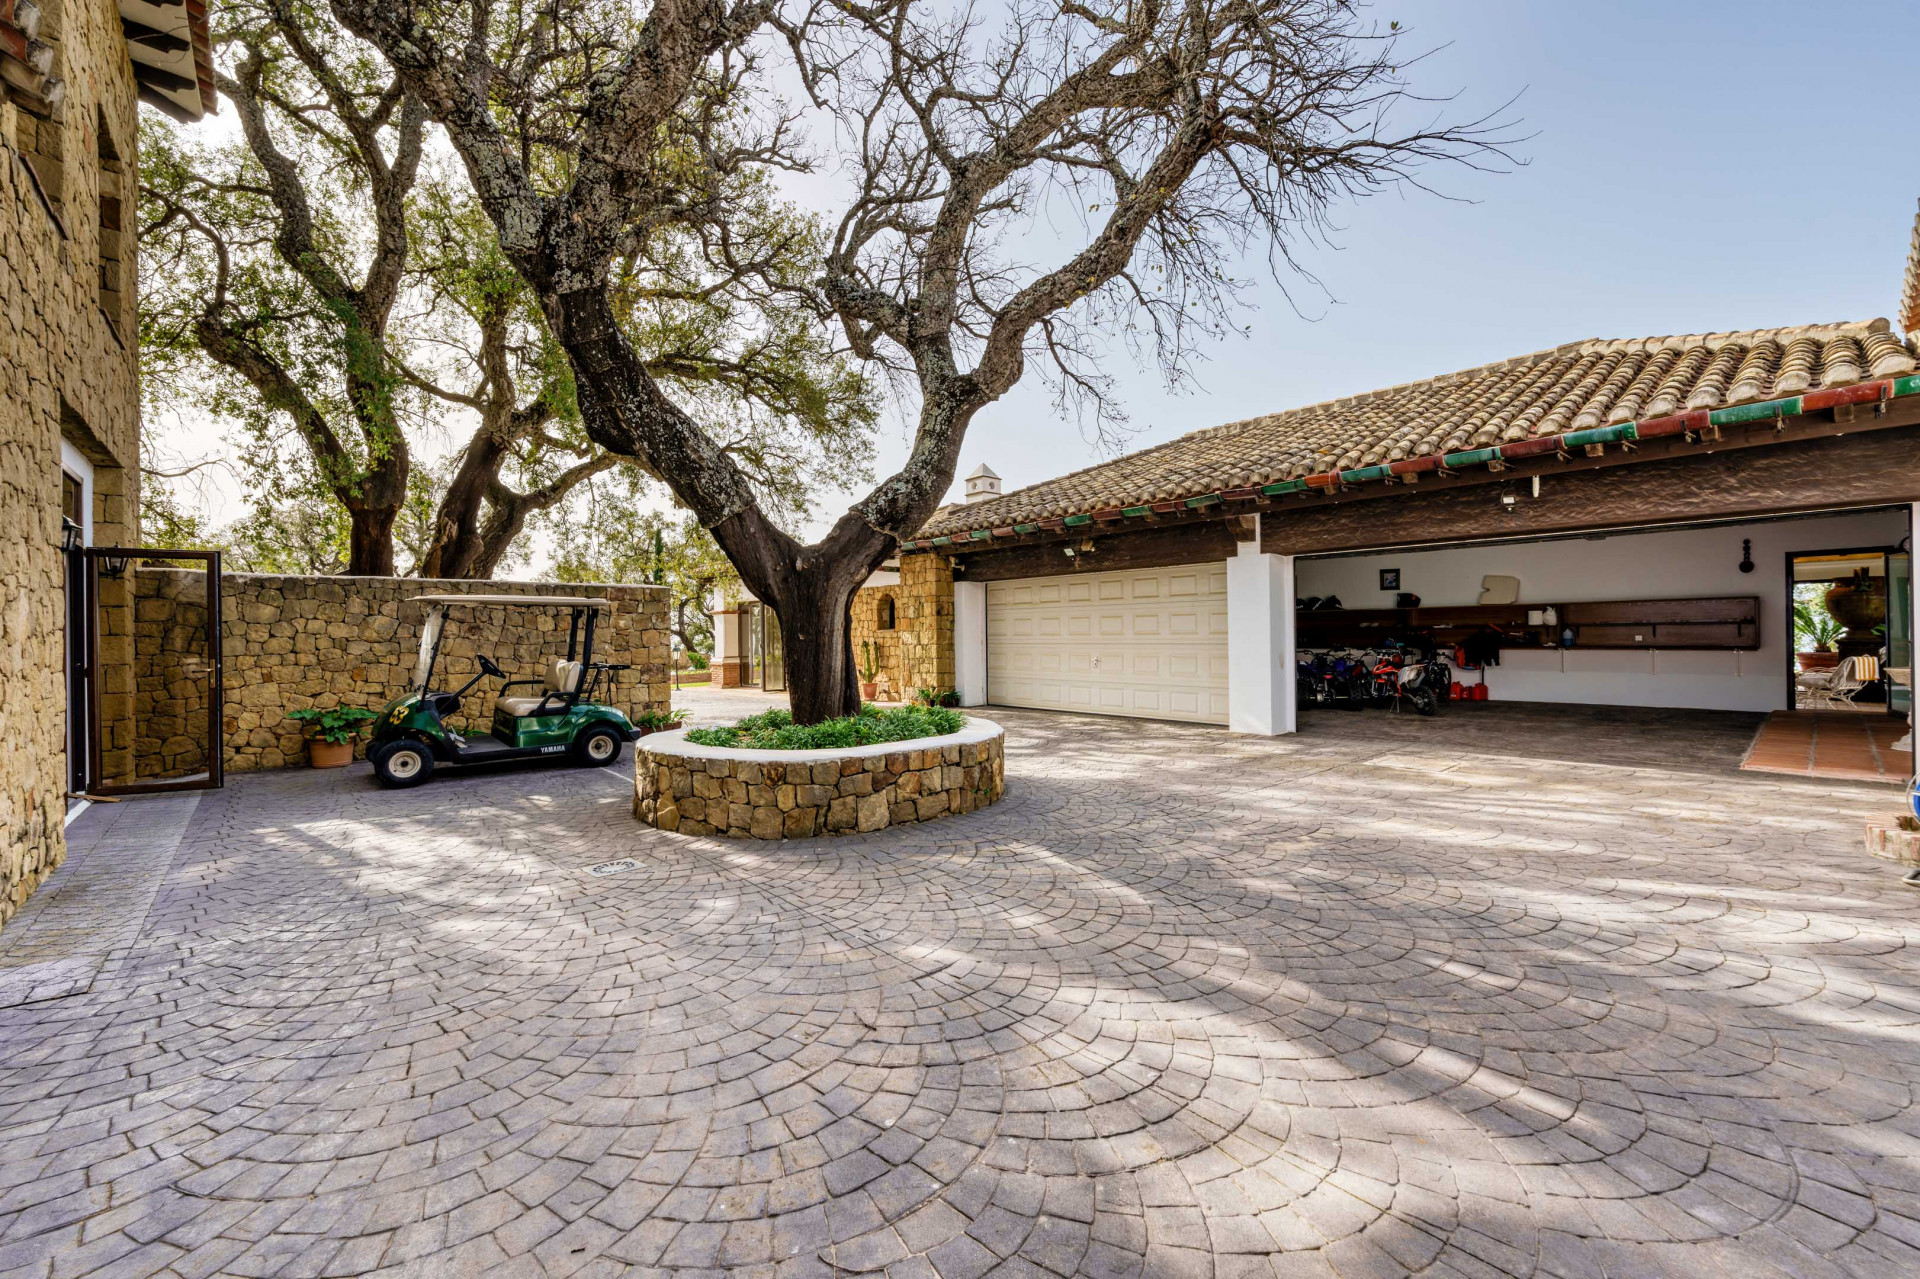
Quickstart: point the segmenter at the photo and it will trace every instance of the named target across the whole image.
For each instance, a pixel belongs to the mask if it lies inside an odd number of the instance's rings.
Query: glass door
[[[761,678],[762,664],[762,640],[760,619],[763,606],[754,601],[742,606],[741,622],[744,652],[743,668],[741,674],[741,686],[746,687],[758,686]]]
[[[778,617],[772,609],[762,606],[761,612],[763,635],[763,687],[768,691],[784,691],[787,687],[782,639]]]
[[[1914,613],[1911,540],[1906,548],[1889,553],[1887,557],[1888,611],[1886,630],[1888,655],[1887,666],[1906,671],[1905,681],[1895,678],[1889,680],[1889,711],[1905,716],[1912,710],[1913,624]]]

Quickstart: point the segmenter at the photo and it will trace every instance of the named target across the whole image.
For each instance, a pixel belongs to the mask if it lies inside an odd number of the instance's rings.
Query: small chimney
[[[967,504],[994,499],[1001,496],[1001,478],[986,465],[982,464],[966,477],[966,487],[965,500]]]

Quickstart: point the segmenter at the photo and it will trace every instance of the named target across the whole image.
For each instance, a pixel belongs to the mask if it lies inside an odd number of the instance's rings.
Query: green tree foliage
[[[627,471],[583,486],[580,499],[549,524],[555,547],[554,577],[569,582],[661,583],[669,587],[672,630],[682,652],[710,657],[713,643],[709,609],[714,599],[739,593],[739,577],[710,533],[692,515],[644,508],[645,490]]]
[[[331,22],[286,0],[242,1],[218,10],[216,84],[241,125],[239,138],[225,142],[178,130],[149,114],[143,122],[141,152],[143,281],[140,331],[149,400],[196,404],[243,429],[245,462],[256,491],[280,500],[330,498],[345,510],[349,525],[348,572],[393,573],[392,524],[406,497],[410,467],[409,419],[419,419],[421,397],[402,381],[391,347],[409,252],[407,205],[419,176],[426,129],[425,112],[367,47],[339,37]]]
[[[446,146],[370,47],[342,34],[323,14],[285,0],[245,0],[220,10],[216,25],[217,82],[245,127],[229,141],[150,118],[143,123],[143,360],[149,411],[212,415],[227,426],[254,508],[235,534],[265,531],[293,505],[339,507],[349,529],[344,571],[483,578],[527,558],[520,538],[531,516],[562,506],[577,486],[620,465],[584,433],[569,363]],[[729,209],[725,235],[669,214],[631,231],[612,267],[621,329],[653,375],[685,398],[773,510],[789,522],[807,512],[813,494],[866,479],[879,390],[803,294],[819,270],[825,235],[814,217],[781,198],[765,174],[749,173],[710,195]],[[548,71],[591,70],[596,42],[586,37]],[[336,517],[313,510],[299,522],[311,530],[331,525]],[[699,156],[669,153],[666,163],[698,167]]]

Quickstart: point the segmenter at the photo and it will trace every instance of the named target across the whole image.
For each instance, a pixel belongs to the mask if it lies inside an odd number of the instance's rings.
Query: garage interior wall
[[[1299,597],[1337,595],[1346,608],[1393,607],[1395,593],[1378,588],[1381,568],[1400,569],[1400,590],[1415,593],[1428,607],[1476,604],[1484,575],[1503,574],[1519,578],[1523,604],[1753,594],[1761,599],[1761,648],[1753,651],[1509,650],[1486,673],[1490,697],[1501,700],[1759,711],[1784,709],[1792,638],[1784,556],[1794,552],[1898,545],[1908,534],[1908,511],[1896,510],[1669,531],[1297,560],[1296,577]],[[1752,540],[1753,573],[1739,572],[1743,538]]]

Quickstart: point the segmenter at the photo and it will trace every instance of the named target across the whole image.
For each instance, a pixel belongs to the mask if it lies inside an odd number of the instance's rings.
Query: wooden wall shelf
[[[1427,607],[1408,609],[1345,609],[1296,612],[1297,643],[1302,647],[1369,646],[1399,631],[1430,631],[1440,643],[1452,644],[1492,626],[1511,638],[1502,648],[1561,647],[1561,631],[1570,626],[1574,632],[1573,649],[1755,650],[1760,647],[1758,596],[1679,599]],[[1558,620],[1555,626],[1528,625],[1528,613],[1553,608]]]

